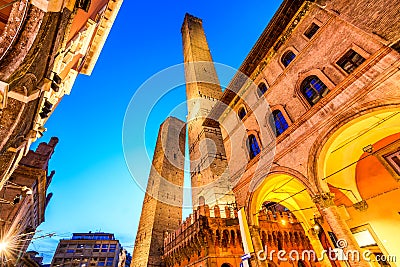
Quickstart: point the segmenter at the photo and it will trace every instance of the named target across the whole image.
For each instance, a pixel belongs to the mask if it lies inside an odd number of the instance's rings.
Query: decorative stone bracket
[[[320,205],[321,207],[326,208],[324,207],[329,207],[335,205],[333,200],[335,195],[329,192],[327,193],[322,193],[317,195],[313,197],[313,202]]]
[[[366,201],[364,200],[361,201],[353,204],[353,206],[354,208],[360,211],[364,211],[368,209],[368,205]]]

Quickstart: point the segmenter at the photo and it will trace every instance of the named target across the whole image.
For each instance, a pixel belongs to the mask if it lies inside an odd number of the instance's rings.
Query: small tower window
[[[276,136],[278,136],[282,134],[288,127],[288,124],[285,118],[280,110],[274,110],[272,113],[273,125],[275,126]]]
[[[317,24],[313,23],[312,23],[305,32],[304,35],[309,39],[311,39],[319,29],[320,28]]]
[[[337,65],[339,65],[345,72],[349,74],[351,73],[366,60],[359,54],[352,49],[350,49],[344,56],[337,61]]]
[[[268,89],[265,83],[263,83],[263,82],[259,84],[257,90],[259,98],[260,97],[265,94]]]
[[[241,107],[238,112],[238,115],[240,119],[243,119],[246,115],[247,113],[244,107]]]
[[[281,60],[282,64],[286,67],[293,61],[296,56],[293,52],[289,50],[290,51],[285,52],[282,57]]]
[[[313,75],[308,77],[302,82],[301,87],[301,91],[302,93],[312,107],[315,104],[323,97],[329,92],[326,85],[317,77],[317,76]]]
[[[250,135],[248,138],[249,153],[250,159],[252,159],[256,156],[261,152],[259,145],[255,136],[254,135]]]

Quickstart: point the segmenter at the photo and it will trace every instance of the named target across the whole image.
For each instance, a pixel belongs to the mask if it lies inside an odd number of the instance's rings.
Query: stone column
[[[358,266],[367,267],[370,265],[362,259],[362,251],[359,246],[344,219],[340,217],[339,213],[336,206],[333,201],[334,195],[330,193],[323,193],[314,197],[314,201],[317,207],[322,215],[324,220],[328,223],[331,229],[336,236],[338,240],[344,240],[345,244],[343,248],[345,254],[350,256],[348,262],[351,266]],[[358,251],[360,257],[360,261],[353,261],[351,254],[346,254],[350,251]]]
[[[250,261],[252,266],[263,267],[267,267],[268,259],[264,261],[262,261],[258,260],[257,256],[257,252],[264,249],[262,246],[261,237],[260,239],[259,231],[259,227],[249,225],[249,229],[253,245],[254,249],[254,253],[252,253],[252,257]]]
[[[306,233],[311,245],[313,250],[315,251],[317,259],[321,254],[324,249],[317,235],[312,233]],[[332,266],[328,258],[325,256],[322,261],[318,262],[323,266]],[[312,262],[312,259],[311,260]]]

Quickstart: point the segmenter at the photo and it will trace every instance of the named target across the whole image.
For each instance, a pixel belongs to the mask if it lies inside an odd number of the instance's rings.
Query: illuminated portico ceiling
[[[354,204],[362,200],[357,187],[355,176],[357,162],[362,159],[363,153],[369,149],[372,145],[386,137],[400,132],[400,110],[392,110],[382,110],[373,112],[359,117],[351,121],[344,125],[333,134],[326,143],[321,151],[318,161],[318,178],[324,188],[328,190],[327,182],[335,187],[346,189],[347,193],[351,190],[352,194],[346,194]],[[372,146],[372,153],[374,152]]]
[[[314,214],[317,210],[315,205],[305,186],[298,180],[294,177],[286,174],[272,174],[265,178],[254,194],[251,203],[251,210],[255,223],[257,223],[257,214],[262,208],[263,203],[267,201],[279,203],[280,205],[284,206],[294,213],[298,220],[304,222],[305,231],[311,227],[311,220],[314,216]]]

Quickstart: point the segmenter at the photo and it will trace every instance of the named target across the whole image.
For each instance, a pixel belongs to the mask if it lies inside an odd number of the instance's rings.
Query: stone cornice
[[[123,1],[121,0],[110,0],[108,3],[106,8],[98,24],[98,27],[92,40],[92,42],[86,55],[84,60],[83,65],[79,72],[85,74],[90,75],[98,58],[107,38],[113,24]]]

